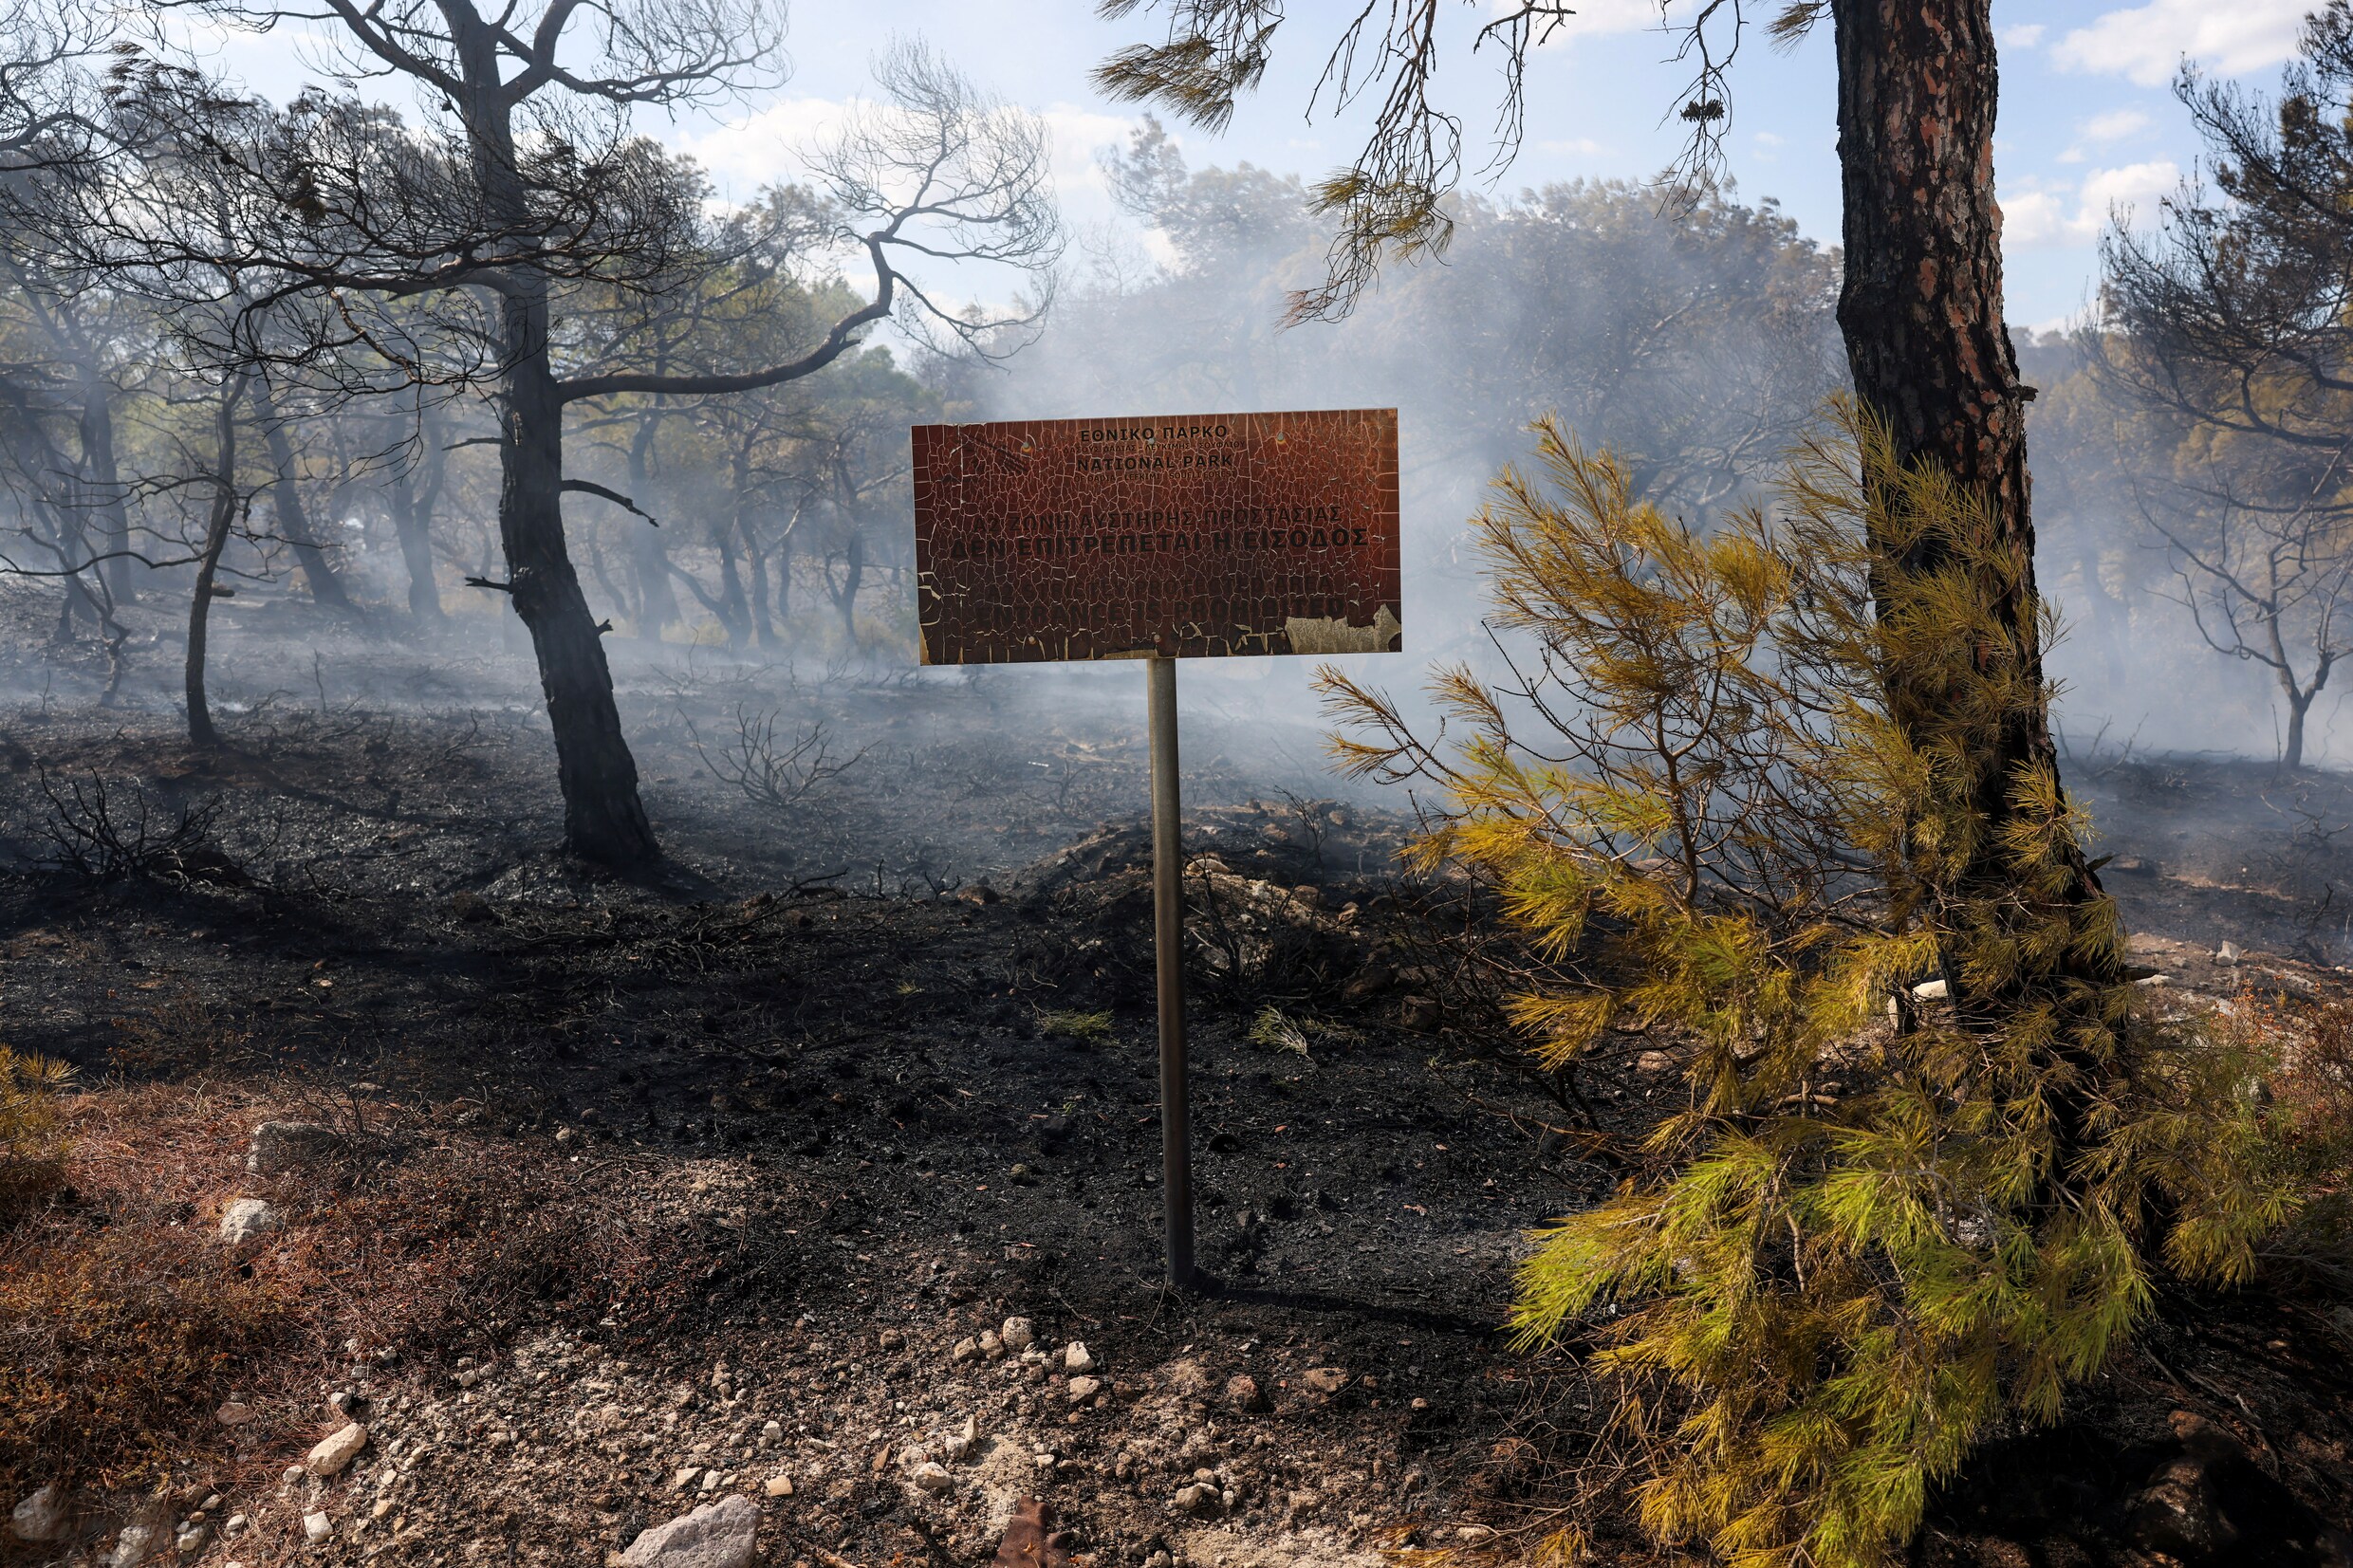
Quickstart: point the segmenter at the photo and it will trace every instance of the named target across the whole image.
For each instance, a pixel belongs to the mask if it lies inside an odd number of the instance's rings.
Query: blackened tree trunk
[[[1890,429],[1899,463],[1936,465],[1983,500],[2012,570],[1997,608],[2026,654],[2026,676],[2040,690],[2041,659],[2034,599],[2034,542],[2024,427],[2025,392],[2004,320],[2000,213],[1993,195],[1992,144],[1997,91],[1996,47],[1989,0],[1834,0],[1843,204],[1844,277],[1838,309],[1859,400]],[[2010,788],[2023,768],[2058,769],[2046,710],[2038,701],[2010,713],[1973,788],[1983,823],[1976,861],[1963,873],[1964,892],[1996,893],[2016,880],[2001,856],[2002,827],[2015,817]],[[2121,980],[2121,959],[2086,950],[2062,960],[2066,975],[2100,986]],[[2057,902],[2077,906],[2103,896],[2078,846],[2064,851],[2071,872]],[[1921,712],[1922,694],[1890,692],[1898,719]]]
[[[137,587],[131,571],[129,521],[115,446],[111,386],[87,364],[83,368],[82,409],[79,421],[83,471],[91,504],[100,514],[106,558],[101,567],[102,578],[116,607],[136,602]]]
[[[215,417],[215,453],[212,502],[198,561],[191,605],[184,671],[188,727],[192,743],[204,748],[219,745],[219,735],[210,716],[206,687],[207,637],[210,603],[216,595],[215,581],[218,565],[239,507],[236,484],[238,406],[248,382],[243,375],[232,375],[222,387]]]
[[[506,374],[500,398],[502,477],[499,522],[514,609],[530,633],[556,744],[568,848],[586,858],[619,865],[648,860],[659,854],[638,787],[638,773],[621,725],[601,633],[567,553],[561,510],[563,403],[548,360],[548,301],[543,278],[518,268],[504,305]]]
[[[422,420],[419,433],[424,453],[419,464],[403,466],[395,479],[391,505],[396,534],[408,580],[407,598],[412,616],[419,624],[439,624],[445,616],[439,600],[430,528],[445,477],[446,460],[439,428],[430,420]]]
[[[257,396],[257,415],[260,420],[275,480],[271,486],[272,506],[279,534],[291,548],[315,602],[340,610],[353,608],[344,585],[329,562],[303,506],[299,486],[299,474],[292,449],[272,397],[265,390]]]
[[[672,571],[663,536],[651,526],[634,527],[631,533],[631,565],[637,584],[639,611],[637,634],[645,639],[659,641],[682,617],[671,581]],[[642,506],[651,506],[651,447],[658,430],[659,415],[651,410],[641,412],[629,448],[627,463],[632,495]]]

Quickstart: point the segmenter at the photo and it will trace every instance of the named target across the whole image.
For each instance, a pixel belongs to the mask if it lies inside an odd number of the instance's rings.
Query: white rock
[[[2227,965],[2237,965],[2244,956],[2241,949],[2233,942],[2226,940],[2220,946],[2215,954],[2217,960]]]
[[[953,1485],[953,1476],[944,1467],[936,1462],[926,1461],[914,1468],[910,1476],[916,1485],[927,1491],[937,1492],[945,1490]]]
[[[201,1552],[210,1538],[210,1527],[200,1522],[185,1527],[178,1532],[174,1540],[174,1550],[180,1555],[193,1555]]]
[[[306,1539],[313,1544],[324,1543],[332,1535],[332,1522],[329,1515],[322,1510],[305,1515],[303,1522]]]
[[[694,1466],[679,1467],[675,1474],[672,1485],[674,1490],[683,1489],[696,1482],[702,1473],[702,1467]]]
[[[304,1467],[310,1474],[324,1479],[340,1473],[368,1444],[367,1429],[359,1423],[350,1423],[314,1447],[304,1462]]]
[[[1090,1373],[1100,1364],[1084,1342],[1073,1341],[1065,1350],[1064,1362],[1065,1370],[1072,1373]]]
[[[768,1496],[772,1498],[788,1497],[794,1495],[794,1487],[790,1476],[787,1474],[779,1474],[769,1478],[765,1485],[764,1490]]]
[[[1102,1389],[1102,1380],[1089,1376],[1072,1377],[1067,1386],[1068,1396],[1072,1402],[1085,1401],[1096,1395]]]
[[[1923,1002],[1949,1000],[1950,990],[1948,982],[1940,978],[1920,983],[1911,987],[1911,993],[1915,999]]]
[[[55,1540],[64,1534],[66,1523],[66,1510],[64,1490],[60,1482],[51,1480],[17,1503],[11,1513],[10,1531],[19,1540],[29,1542],[42,1542]]]
[[[758,1505],[741,1495],[732,1495],[641,1534],[618,1559],[622,1568],[749,1568],[754,1559],[754,1539],[759,1518]]]
[[[1000,1327],[997,1337],[1007,1350],[1019,1351],[1026,1349],[1034,1343],[1036,1337],[1032,1320],[1023,1317],[1009,1317]]]
[[[142,1519],[123,1526],[118,1535],[116,1544],[101,1560],[103,1568],[137,1568],[161,1547],[169,1532],[168,1523],[161,1520]]]
[[[219,1240],[229,1245],[241,1245],[281,1227],[282,1218],[277,1209],[266,1201],[258,1198],[241,1198],[231,1203],[223,1212],[218,1232]]]

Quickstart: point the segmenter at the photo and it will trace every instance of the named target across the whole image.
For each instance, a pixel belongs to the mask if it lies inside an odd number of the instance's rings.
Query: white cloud
[[[1538,151],[1547,154],[1579,157],[1594,157],[1604,153],[1608,150],[1604,144],[1591,138],[1577,138],[1539,140],[1535,145]]]
[[[1661,19],[1658,0],[1583,0],[1573,14],[1548,29],[1539,24],[1535,32],[1547,45],[1562,45],[1580,37],[1603,36],[1658,28]]]
[[[683,138],[678,149],[697,158],[728,198],[745,199],[766,183],[795,178],[806,172],[806,157],[856,109],[876,110],[879,106],[867,101],[795,98],[779,101],[697,136]],[[1100,150],[1124,145],[1137,120],[1059,103],[1036,114],[1048,130],[1050,164],[1056,191],[1066,204],[1075,194],[1098,194],[1108,203],[1108,184],[1096,159]]]
[[[2052,48],[2053,59],[2064,67],[2091,73],[2121,74],[2141,85],[2158,85],[2171,79],[2185,55],[2208,69],[2234,75],[2276,64],[2292,56],[2304,15],[2312,8],[2312,0],[2151,0],[2145,5],[2104,12],[2088,27],[2069,30]]]
[[[2080,124],[2077,132],[2084,140],[2099,143],[2108,143],[2135,135],[2150,126],[2152,122],[2149,115],[2138,109],[2126,108],[2097,115]]]
[[[2042,24],[2024,24],[2011,26],[1999,30],[1997,41],[2001,46],[2024,49],[2030,49],[2041,41],[2047,28]]]
[[[2092,172],[2076,189],[2033,187],[2001,198],[2006,249],[2084,246],[2093,243],[2113,215],[2128,224],[2145,207],[2173,191],[2180,181],[2180,168],[2171,160],[2158,159]]]

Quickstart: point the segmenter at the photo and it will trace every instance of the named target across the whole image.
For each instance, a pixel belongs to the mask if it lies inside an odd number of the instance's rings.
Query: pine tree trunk
[[[341,610],[350,610],[351,600],[315,534],[301,501],[298,473],[291,448],[270,394],[264,390],[257,398],[257,415],[261,422],[275,481],[271,487],[272,505],[280,534],[292,549],[315,602]]]
[[[1990,0],[1833,0],[1839,76],[1839,147],[1843,173],[1844,275],[1838,309],[1858,398],[1892,431],[1898,460],[1936,464],[1984,499],[2019,573],[1999,609],[2017,628],[2037,682],[2042,667],[2033,600],[2033,533],[2024,429],[2024,392],[2004,319],[2000,213],[1993,195],[1992,148],[1998,75]],[[1964,890],[1991,891],[2014,879],[1999,859],[1999,826],[2010,817],[2010,783],[2027,764],[2058,771],[2046,708],[2036,703],[2011,715],[1999,735],[1995,760],[1974,783],[1984,850],[1962,878]],[[2078,903],[2103,895],[2079,849],[2068,850],[2072,874],[2061,902]],[[2120,980],[2118,962],[2080,955],[2066,961],[2074,977],[2103,985]],[[1889,697],[1899,718],[1920,704],[1895,691]]]
[[[396,534],[408,579],[407,599],[413,618],[421,624],[438,624],[445,617],[438,596],[431,540],[431,507],[419,499],[413,476],[405,471],[395,480],[392,506]]]
[[[548,360],[548,306],[545,288],[519,284],[504,300],[508,367],[500,398],[502,475],[499,519],[513,607],[531,636],[556,745],[568,849],[588,858],[622,865],[655,858],[659,853],[638,790],[638,771],[622,732],[600,631],[568,556],[561,510],[563,406]]]
[[[213,597],[217,567],[236,514],[237,406],[246,386],[245,378],[238,375],[223,386],[216,413],[213,494],[205,536],[199,554],[192,600],[184,666],[184,685],[190,741],[202,748],[217,746],[219,738],[210,715],[206,685],[207,639],[210,602]]]
[[[94,373],[84,371],[80,430],[84,471],[102,519],[107,558],[101,574],[116,608],[136,602],[137,588],[131,572],[129,524],[115,446],[110,386]]]
[[[2283,676],[2281,683],[2287,693],[2288,719],[2283,755],[2283,766],[2289,770],[2302,769],[2304,757],[2307,717],[2314,692],[2296,691],[2291,679]]]

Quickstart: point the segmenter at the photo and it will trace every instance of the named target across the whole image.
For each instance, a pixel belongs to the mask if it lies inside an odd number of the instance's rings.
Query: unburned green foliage
[[[1092,1011],[1046,1009],[1037,1014],[1038,1024],[1046,1033],[1088,1043],[1106,1044],[1114,1041],[1112,1013],[1105,1011]]]
[[[1446,670],[1434,692],[1463,740],[1444,752],[1417,739],[1388,701],[1326,670],[1326,697],[1360,734],[1336,745],[1356,772],[1439,780],[1454,808],[1417,846],[1425,864],[1457,863],[1490,884],[1506,917],[1561,968],[1566,983],[1515,1000],[1512,1016],[1547,1062],[1570,1063],[1620,1027],[1671,1031],[1690,1041],[1686,1102],[1650,1132],[1640,1171],[1611,1200],[1552,1225],[1523,1271],[1514,1320],[1524,1344],[1592,1335],[1638,1459],[1640,1518],[1663,1541],[1707,1546],[1743,1568],[1881,1564],[1916,1531],[1929,1492],[1997,1421],[2052,1419],[2066,1389],[2103,1366],[2148,1305],[2157,1270],[2228,1282],[2251,1270],[2256,1241],[2290,1212],[2293,1185],[2263,1152],[2252,1060],[2228,1040],[2160,1027],[2134,1005],[2113,903],[2084,892],[2081,821],[2047,763],[2003,767],[2019,723],[2048,702],[2032,650],[2047,623],[1984,511],[1940,475],[1899,469],[1880,434],[1850,414],[1791,456],[1774,503],[1697,532],[1635,499],[1623,469],[1541,424],[1539,474],[1508,471],[1476,526],[1502,625],[1535,647],[1512,690]],[[1916,1000],[1916,985],[1943,979],[1955,1004]]]
[[[0,1044],[0,1224],[4,1224],[20,1205],[53,1182],[62,1150],[56,1098],[74,1077],[67,1065]]]

